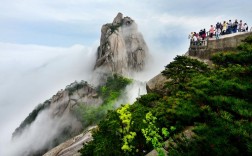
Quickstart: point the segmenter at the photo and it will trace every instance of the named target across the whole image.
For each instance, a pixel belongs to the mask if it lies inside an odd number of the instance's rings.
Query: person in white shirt
[[[193,37],[193,44],[196,45],[197,45],[197,40],[198,40],[195,34]]]
[[[247,32],[248,32],[248,27],[247,23],[244,23],[244,31]]]
[[[247,23],[244,23],[243,30],[243,32],[248,32],[248,27]]]
[[[241,27],[241,32],[245,32],[245,28],[243,24]]]

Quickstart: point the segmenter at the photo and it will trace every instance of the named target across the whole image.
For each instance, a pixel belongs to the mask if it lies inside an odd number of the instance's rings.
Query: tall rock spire
[[[141,33],[138,32],[137,25],[134,20],[129,17],[123,17],[123,13],[118,13],[114,19],[112,23],[108,23],[102,26],[101,30],[101,34],[100,45],[97,51],[97,57],[95,67],[94,67],[96,71],[106,73],[106,74],[110,73],[114,73],[119,74],[125,76],[129,76],[133,72],[137,72],[143,70],[148,53],[148,49],[146,44]]]

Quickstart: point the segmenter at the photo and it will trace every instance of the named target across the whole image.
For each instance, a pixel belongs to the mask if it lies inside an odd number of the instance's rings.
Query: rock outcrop
[[[26,149],[18,154],[30,156],[43,154],[50,149],[61,143],[70,137],[72,137],[80,133],[80,132],[87,127],[83,127],[81,122],[74,116],[75,112],[80,105],[91,106],[98,106],[102,104],[102,98],[98,96],[96,89],[84,81],[79,82],[75,82],[69,85],[63,90],[58,91],[57,94],[53,95],[51,99],[47,100],[48,105],[45,109],[41,109],[37,112],[36,116],[30,114],[23,123],[17,128],[13,134],[13,140],[18,140],[24,137],[23,134],[26,134],[32,124],[38,125],[42,126],[37,122],[44,122],[44,127],[52,127],[53,129],[51,133],[49,130],[50,136],[48,133],[49,139],[43,141],[47,144],[35,149],[32,148]],[[61,153],[56,153],[63,156],[70,155],[75,155],[71,153],[77,154],[79,149],[83,146],[83,143],[89,141],[91,138],[91,133],[85,134],[81,135],[74,138],[75,142],[67,141],[62,147],[60,145]],[[45,118],[39,118],[39,114],[43,114],[43,112],[47,112]],[[48,135],[43,132],[38,132],[38,135]],[[55,151],[51,155],[56,156]],[[37,118],[41,121],[36,122]],[[77,141],[76,141],[79,136],[81,138]],[[38,139],[33,141],[41,141]],[[38,138],[43,140],[43,138],[39,137]],[[29,120],[30,122],[25,123]],[[16,155],[16,153],[13,154]]]
[[[146,44],[141,33],[138,32],[137,25],[134,20],[129,17],[123,17],[122,13],[118,13],[118,15],[114,18],[113,23],[108,23],[102,26],[101,30],[101,34],[100,45],[97,51],[97,58],[95,66],[95,70],[100,73],[116,73],[125,76],[129,76],[131,72],[137,72],[143,70],[148,53],[148,49]]]
[[[100,105],[102,102],[102,100],[98,95],[95,88],[90,85],[86,82],[84,81],[80,81],[82,82],[75,82],[67,86],[65,90],[62,90],[60,91],[55,95],[51,98],[50,110],[51,110],[53,116],[60,116],[63,114],[68,113],[72,111],[76,105],[81,105],[79,104],[86,105]]]
[[[98,80],[90,80],[93,81],[98,81],[94,84],[102,85],[106,80],[107,76],[114,74],[118,74],[123,76],[130,77],[130,74],[134,72],[138,72],[144,69],[146,59],[148,55],[148,49],[141,33],[138,32],[137,25],[130,17],[123,17],[124,14],[118,13],[111,24],[109,23],[102,26],[100,44],[97,51],[97,57],[94,69],[93,77]],[[88,105],[97,106],[102,105],[102,98],[98,96],[97,88],[90,85],[84,81],[72,83],[63,90],[61,90],[50,99],[47,100],[48,104],[44,104],[30,114],[13,134],[13,138],[19,137],[28,127],[34,123],[41,112],[48,110],[49,119],[58,119],[54,121],[62,121],[63,118],[65,124],[60,129],[59,135],[47,140],[48,146],[39,147],[36,149],[22,149],[28,151],[30,155],[40,155],[47,150],[57,145],[62,142],[61,136],[66,137],[65,140],[84,129],[79,121],[72,123],[73,120],[64,120],[68,115],[74,117],[73,113],[76,107],[81,105],[90,106]],[[75,137],[52,149],[49,153],[45,154],[47,156],[53,156],[78,155],[78,150],[82,147],[82,143],[87,142],[91,139],[91,133],[89,132],[83,135],[83,133]],[[46,127],[48,125],[42,125]],[[57,141],[58,138],[61,141]],[[38,139],[33,141],[39,141]]]
[[[87,143],[92,140],[92,133],[91,133],[93,129],[97,128],[97,126],[94,126],[89,128],[84,132],[68,140],[54,148],[49,151],[42,156],[80,156],[80,153],[78,153],[78,149],[79,151],[83,146],[83,144]]]
[[[168,90],[169,89],[165,89],[165,85],[167,81],[168,82],[171,81],[161,74],[160,72],[160,74],[157,75],[147,82],[146,87],[148,93],[154,92],[156,93],[163,94],[167,94]]]
[[[86,82],[85,81],[77,82],[75,81],[69,85],[63,90],[58,91],[55,95],[53,95],[51,99],[47,100],[46,99],[46,103],[50,106],[47,106],[45,109],[48,109],[52,118],[59,117],[63,117],[64,115],[71,114],[74,110],[76,106],[81,105],[90,105],[95,106],[93,105],[99,106],[103,102],[100,96],[99,98],[96,89],[94,88]],[[21,134],[22,132],[28,125],[23,125],[22,126],[23,122],[15,131],[13,134],[13,138],[14,138]],[[42,108],[34,118],[33,114],[33,117],[35,121],[36,117],[43,109]],[[83,127],[79,126],[80,128],[75,130],[79,132],[82,128]],[[28,119],[29,121],[33,119]],[[28,123],[26,124],[30,124],[32,123]]]

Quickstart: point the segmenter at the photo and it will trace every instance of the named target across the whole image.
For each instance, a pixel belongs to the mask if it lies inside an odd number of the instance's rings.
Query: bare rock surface
[[[146,87],[148,93],[152,92],[156,92],[162,94],[168,91],[168,90],[164,88],[166,83],[167,82],[171,81],[161,74],[160,72],[160,74],[157,75],[147,82]]]
[[[68,113],[72,111],[76,105],[81,105],[79,104],[86,105],[99,105],[102,103],[102,99],[99,97],[97,97],[97,94],[95,88],[92,87],[92,86],[85,82],[81,82],[79,83],[75,82],[67,86],[65,90],[60,90],[62,91],[57,92],[57,94],[52,97],[51,100],[50,109],[52,113],[52,115],[56,116],[60,116],[66,113]]]
[[[97,128],[97,126],[93,126],[89,128],[84,132],[68,140],[52,149],[43,155],[44,156],[80,156],[80,153],[78,153],[78,149],[79,150],[83,147],[83,143],[86,143],[92,140],[92,136],[91,131],[96,128]]]
[[[118,15],[114,18],[113,23],[108,23],[102,26],[101,30],[101,34],[100,45],[97,51],[97,58],[96,63],[94,68],[96,72],[112,73],[116,73],[125,76],[129,76],[130,72],[135,72],[143,70],[148,53],[148,49],[146,44],[141,33],[138,32],[137,25],[134,20],[129,17],[123,17],[122,13],[118,13]]]
[[[97,50],[97,57],[94,68],[93,76],[94,78],[91,83],[101,85],[105,82],[107,77],[113,74],[117,74],[123,76],[128,77],[135,72],[143,71],[148,54],[148,49],[142,35],[138,30],[137,25],[134,20],[129,17],[124,17],[122,13],[118,13],[112,23],[104,24],[101,29],[101,33],[100,44]],[[74,115],[74,109],[81,105],[88,106],[98,106],[102,104],[102,99],[97,92],[97,86],[92,86],[84,81],[79,82],[75,82],[69,85],[64,90],[62,89],[50,98],[47,107],[49,119],[57,119],[52,125],[62,124],[57,121],[66,123],[64,125],[55,131],[60,135],[56,136],[50,140],[46,140],[45,146],[38,147],[38,149],[24,149],[24,151],[28,151],[31,155],[39,155],[46,150],[51,149],[45,156],[66,156],[79,155],[77,151],[81,148],[83,143],[91,140],[91,132],[79,135],[68,140],[56,147],[55,146],[62,142],[63,139],[51,146],[55,139],[60,139],[67,130],[67,134],[64,139],[65,140],[84,129],[81,124]],[[22,132],[36,121],[37,116],[44,110],[40,109],[34,116],[31,122],[24,126],[19,126],[13,135],[15,138],[15,134],[22,135]],[[70,117],[75,119],[73,120],[65,120],[65,118]],[[44,127],[48,127],[47,123],[45,123]]]

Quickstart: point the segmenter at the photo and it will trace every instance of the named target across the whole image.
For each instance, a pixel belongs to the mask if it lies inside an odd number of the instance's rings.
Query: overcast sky
[[[75,80],[88,80],[94,62],[95,50],[99,43],[101,26],[106,23],[111,22],[118,12],[122,12],[125,16],[129,16],[135,20],[147,43],[151,53],[158,62],[155,73],[159,73],[169,61],[177,55],[183,54],[187,51],[189,44],[187,37],[191,31],[198,31],[204,28],[209,29],[210,24],[214,24],[219,21],[241,19],[249,24],[250,28],[252,25],[252,0],[246,0],[233,1],[227,0],[166,0],[0,0],[0,96],[0,155],[4,148],[4,144],[9,140],[13,131],[35,106],[43,102],[48,99],[59,90]]]

